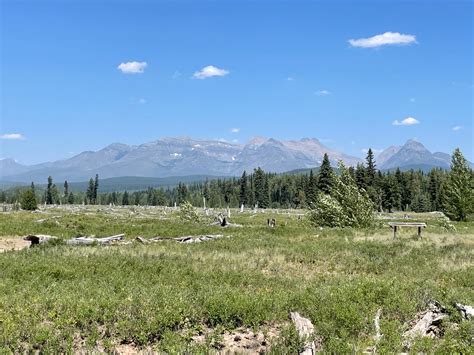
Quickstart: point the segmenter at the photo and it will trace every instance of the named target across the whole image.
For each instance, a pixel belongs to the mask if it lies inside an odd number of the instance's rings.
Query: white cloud
[[[240,128],[232,128],[231,131],[231,133],[239,133],[240,132]]]
[[[176,79],[180,77],[181,76],[181,72],[177,70],[173,73],[172,78],[175,79]]]
[[[406,45],[414,43],[417,43],[416,36],[407,34],[402,34],[398,32],[384,32],[386,33],[376,35],[368,38],[353,39],[349,39],[350,45],[354,47],[369,48],[373,48],[385,45]]]
[[[290,77],[287,78],[287,81],[294,81],[295,79],[294,78],[290,76]]]
[[[147,102],[148,101],[144,98],[140,98],[138,101],[139,104],[146,104]]]
[[[146,67],[147,67],[147,63],[146,62],[142,62],[132,61],[133,62],[128,62],[119,64],[117,68],[118,69],[123,73],[128,74],[132,74],[143,73]]]
[[[323,89],[325,90],[320,90],[315,92],[315,95],[320,96],[326,96],[331,94],[331,92],[327,90]]]
[[[193,74],[193,78],[198,79],[204,79],[217,76],[224,76],[230,73],[228,70],[222,69],[219,68],[212,65],[209,65],[196,72]]]
[[[9,140],[24,140],[25,138],[22,134],[18,133],[10,133],[8,134],[4,134],[0,135],[0,139]]]
[[[458,131],[462,129],[462,126],[454,126],[453,128],[452,126],[452,131]]]
[[[392,124],[398,126],[407,126],[419,124],[421,122],[416,119],[412,117],[408,117],[400,121],[398,120],[393,121]]]
[[[416,101],[415,98],[410,98],[410,102],[414,103]]]

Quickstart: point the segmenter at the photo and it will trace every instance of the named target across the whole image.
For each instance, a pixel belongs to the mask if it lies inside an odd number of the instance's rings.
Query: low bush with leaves
[[[186,201],[180,205],[180,212],[179,210],[180,217],[183,221],[187,221],[195,223],[199,223],[200,221],[200,217],[197,212],[196,210],[190,202]]]

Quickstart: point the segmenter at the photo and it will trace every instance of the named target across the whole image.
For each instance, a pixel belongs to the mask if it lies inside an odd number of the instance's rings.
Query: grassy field
[[[202,353],[224,350],[226,336],[238,333],[258,333],[267,339],[266,351],[276,353],[296,353],[302,344],[289,322],[289,311],[297,311],[314,323],[318,343],[325,352],[360,353],[374,344],[374,315],[382,307],[381,330],[383,336],[377,346],[377,352],[390,353],[403,351],[402,336],[408,322],[432,300],[438,300],[451,314],[442,324],[442,337],[434,339],[429,338],[417,339],[411,352],[473,353],[474,321],[461,321],[453,303],[474,304],[474,223],[453,223],[457,231],[448,229],[446,223],[436,214],[411,214],[412,220],[424,221],[429,225],[420,241],[413,230],[402,231],[396,241],[386,223],[390,220],[402,219],[402,215],[381,216],[379,227],[369,230],[313,228],[297,211],[269,211],[257,214],[232,212],[231,222],[242,224],[241,228],[210,226],[205,222],[183,224],[177,212],[155,208],[88,208],[79,206],[72,210],[49,208],[38,213],[24,212],[0,213],[0,246],[29,234],[48,234],[64,238],[86,235],[106,236],[123,232],[129,241],[138,236],[149,237],[158,235],[168,237],[203,234],[223,234],[229,237],[195,244],[181,244],[174,242],[109,246],[69,246],[57,244],[0,253],[0,352],[40,350],[47,352],[156,350],[171,353],[185,352]],[[273,229],[266,227],[266,219],[275,217],[278,225]]]

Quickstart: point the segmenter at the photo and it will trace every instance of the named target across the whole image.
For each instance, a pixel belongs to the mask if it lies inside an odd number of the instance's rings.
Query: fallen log
[[[306,318],[300,316],[299,312],[290,312],[291,318],[295,326],[299,336],[304,342],[304,349],[298,354],[305,355],[311,355],[316,354],[316,345],[313,339],[314,335],[314,327],[310,320]]]
[[[153,242],[169,241],[173,241],[184,244],[193,243],[197,243],[201,242],[221,238],[225,236],[221,234],[216,234],[214,235],[205,235],[189,236],[175,237],[173,238],[158,236],[147,239],[142,237],[137,237],[136,240],[141,243],[146,244]]]
[[[101,245],[110,244],[114,242],[122,240],[124,238],[125,234],[119,234],[113,236],[100,238],[90,237],[79,237],[67,240],[66,243],[68,245],[88,245],[97,244]]]

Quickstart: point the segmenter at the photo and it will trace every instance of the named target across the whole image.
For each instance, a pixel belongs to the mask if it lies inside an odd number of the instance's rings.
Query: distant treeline
[[[310,208],[316,201],[320,193],[330,194],[334,183],[334,177],[337,171],[330,166],[329,156],[325,155],[321,166],[315,174],[311,169],[308,173],[290,174],[265,173],[260,167],[249,174],[245,170],[240,178],[223,178],[188,184],[180,183],[174,188],[149,188],[145,190],[131,192],[125,191],[101,193],[99,177],[91,178],[86,192],[69,192],[67,180],[60,189],[54,184],[50,176],[46,189],[42,190],[32,188],[39,203],[54,204],[73,204],[158,205],[173,206],[188,201],[197,207],[207,206],[212,208],[239,207],[243,204],[247,207],[272,208]],[[443,197],[449,172],[441,169],[434,169],[427,173],[412,170],[404,172],[400,171],[382,172],[376,168],[376,163],[372,150],[369,149],[365,163],[348,169],[358,188],[366,191],[373,203],[375,211],[391,211],[398,210],[420,212],[443,210]],[[0,202],[14,203],[19,200],[24,187],[0,192]],[[472,169],[468,169],[472,182]]]

